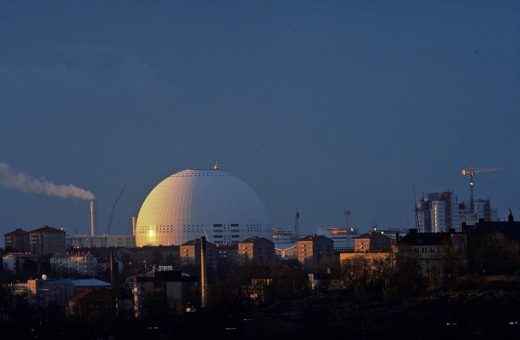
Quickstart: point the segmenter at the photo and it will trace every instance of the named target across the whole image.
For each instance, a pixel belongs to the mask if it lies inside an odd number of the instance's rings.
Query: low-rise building
[[[68,301],[65,310],[66,317],[82,320],[109,320],[124,317],[129,318],[133,317],[134,312],[133,299],[132,293],[126,289],[88,289],[76,294]]]
[[[520,266],[520,259],[518,250],[520,246],[520,222],[515,221],[510,211],[508,221],[496,222],[491,222],[481,219],[473,225],[462,223],[462,230],[467,234],[468,240],[468,260],[469,270],[480,274],[491,275],[511,275],[518,274]]]
[[[36,256],[31,253],[10,253],[2,256],[3,268],[5,270],[9,270],[15,273],[22,273],[26,263],[30,263],[36,266]]]
[[[185,243],[179,247],[180,265],[187,265],[200,266],[201,244],[201,239],[195,239],[197,240],[192,240]],[[217,265],[216,246],[212,243],[206,241],[206,262],[209,267],[216,269]]]
[[[19,228],[16,228],[15,230],[8,233],[4,234],[4,248],[6,252],[22,252],[22,253],[31,251],[29,239],[29,232]]]
[[[29,303],[35,304],[41,307],[46,307],[50,305],[54,305],[63,306],[71,296],[79,292],[91,289],[102,289],[111,287],[110,283],[105,282],[97,279],[48,279],[44,274],[41,279],[32,279],[25,282],[10,284],[8,288],[13,293],[21,295],[26,295]]]
[[[97,274],[97,264],[98,262],[96,257],[89,253],[85,253],[83,254],[61,254],[55,255],[50,258],[50,264],[52,269],[56,271],[64,270],[68,272],[72,272],[76,273],[80,275],[88,275],[93,276]]]
[[[318,267],[328,266],[334,264],[334,245],[332,239],[321,235],[312,234],[299,239],[297,242],[297,258],[300,263],[308,268],[316,269]]]
[[[452,229],[446,233],[431,232],[425,233],[420,233],[415,229],[411,229],[408,234],[398,241],[397,246],[398,251],[397,256],[397,261],[404,259],[411,259],[416,261],[420,269],[420,273],[426,276],[434,272],[438,272],[448,260],[452,260],[462,265],[467,262],[467,238],[466,234],[456,232]]]
[[[121,248],[135,248],[135,236],[131,235],[111,235],[106,234],[102,235],[66,235],[66,244],[67,248],[73,248],[77,249],[84,248],[110,248],[114,247]]]
[[[136,277],[133,290],[135,311],[135,317],[139,318],[143,316],[150,315],[157,313],[175,313],[180,314],[193,307],[200,294],[200,290],[197,287],[197,279],[178,271],[153,271]]]
[[[274,242],[265,238],[261,237],[250,237],[238,243],[238,254],[241,260],[247,260],[257,262],[265,262],[263,263],[273,262],[275,258]]]
[[[391,238],[379,232],[375,231],[371,231],[354,238],[355,252],[390,252],[392,242]]]

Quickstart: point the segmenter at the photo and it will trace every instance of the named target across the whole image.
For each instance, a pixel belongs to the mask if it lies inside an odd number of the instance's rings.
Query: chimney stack
[[[201,308],[206,308],[207,304],[207,286],[206,282],[207,278],[206,257],[206,237],[202,236],[201,239],[201,252],[200,256],[201,274],[201,281],[200,279],[201,287]]]
[[[135,238],[136,234],[136,230],[137,218],[136,216],[132,216],[132,234]]]
[[[96,205],[95,200],[91,200],[90,203],[90,209],[91,229],[91,236],[95,236],[96,230]]]

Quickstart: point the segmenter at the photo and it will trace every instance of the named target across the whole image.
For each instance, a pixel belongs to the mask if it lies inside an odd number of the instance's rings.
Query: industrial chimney
[[[202,308],[206,308],[207,304],[207,283],[206,285],[207,277],[207,265],[206,260],[207,262],[206,255],[207,255],[206,250],[207,246],[206,241],[206,237],[202,236],[201,239],[201,252],[200,257],[201,277],[201,281],[200,279],[201,287],[201,306]]]
[[[136,234],[136,230],[137,218],[136,216],[132,216],[132,234],[135,238]]]
[[[95,236],[96,230],[96,205],[95,200],[91,200],[90,203],[90,208],[91,230],[91,236]]]

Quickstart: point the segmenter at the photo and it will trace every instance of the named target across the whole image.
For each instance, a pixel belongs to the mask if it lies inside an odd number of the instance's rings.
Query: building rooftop
[[[72,280],[73,283],[75,287],[107,287],[111,286],[111,284],[107,282],[95,278],[92,278],[88,279],[80,279]]]
[[[380,232],[376,231],[369,231],[371,232],[364,233],[354,238],[355,239],[389,239],[391,238],[385,235]]]
[[[35,229],[29,232],[32,233],[49,232],[51,232],[66,233],[62,230],[57,228],[51,227],[48,225],[43,225],[39,228]]]
[[[321,238],[327,239],[332,241],[333,240],[323,235],[314,234],[310,234],[312,235],[309,235],[299,238],[298,241],[312,241],[316,239]]]
[[[488,222],[481,220],[479,222],[473,225],[466,225],[464,222],[462,225],[462,231],[469,235],[487,235],[497,233],[502,233],[506,237],[511,240],[520,240],[520,222],[516,222],[512,220],[505,222]]]
[[[429,233],[431,232],[426,233],[410,232],[399,241],[398,244],[413,245],[434,245],[445,244],[447,245],[452,243],[452,239],[451,236],[455,233]],[[461,235],[460,232],[456,234]]]
[[[28,234],[28,232],[20,228],[16,228],[15,230],[4,234],[4,236],[16,235],[21,234]]]
[[[240,242],[241,243],[253,243],[259,241],[267,241],[272,243],[272,241],[268,239],[263,237],[254,236],[252,237],[247,238]]]

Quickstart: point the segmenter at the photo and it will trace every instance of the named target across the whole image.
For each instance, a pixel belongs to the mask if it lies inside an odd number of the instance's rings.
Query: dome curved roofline
[[[136,242],[137,246],[152,245],[180,245],[190,240],[206,236],[210,242],[227,244],[236,243],[249,237],[256,236],[271,238],[271,230],[266,207],[255,191],[243,180],[220,169],[186,169],[170,175],[157,184],[150,192],[143,202],[136,222]]]

